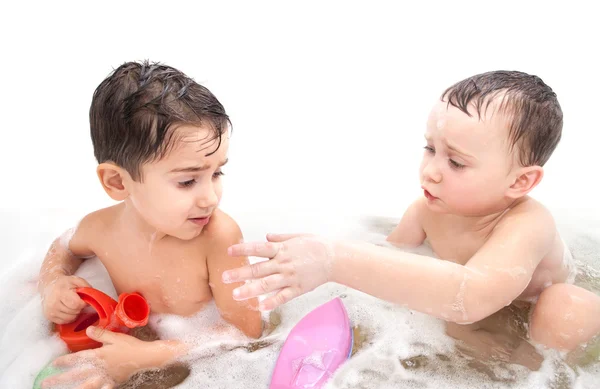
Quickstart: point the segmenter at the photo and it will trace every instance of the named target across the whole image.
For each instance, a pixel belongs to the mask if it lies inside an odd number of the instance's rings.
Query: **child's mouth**
[[[207,225],[210,219],[210,216],[206,216],[208,217],[193,218],[187,219],[189,220],[195,224],[201,226]]]
[[[424,194],[426,198],[430,201],[436,200],[438,198],[434,196],[429,192],[425,189],[424,190]]]

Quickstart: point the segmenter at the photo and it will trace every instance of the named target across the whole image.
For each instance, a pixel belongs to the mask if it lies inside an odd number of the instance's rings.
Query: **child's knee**
[[[532,315],[530,331],[531,339],[548,347],[563,350],[573,350],[579,345],[589,340],[600,331],[600,297],[591,292],[574,285],[566,284],[555,284],[545,289],[540,296]]]

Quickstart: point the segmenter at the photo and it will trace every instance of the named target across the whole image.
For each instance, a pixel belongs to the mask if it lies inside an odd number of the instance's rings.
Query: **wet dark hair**
[[[169,152],[181,137],[176,136],[177,125],[190,124],[209,128],[213,135],[206,139],[205,143],[218,140],[217,150],[221,143],[221,137],[231,123],[222,105],[209,90],[173,67],[147,61],[125,63],[109,74],[94,92],[89,114],[91,135],[95,157],[99,163],[110,161],[127,170],[134,180],[142,180],[141,167],[144,163],[160,160]]]
[[[498,97],[502,97],[497,110],[510,115],[509,138],[510,149],[519,146],[519,162],[524,166],[542,166],[547,162],[561,138],[563,122],[563,114],[555,93],[539,77],[516,71],[493,71],[472,76],[449,87],[441,96],[442,100],[471,116],[468,110],[469,104],[473,104],[480,118],[490,105]]]

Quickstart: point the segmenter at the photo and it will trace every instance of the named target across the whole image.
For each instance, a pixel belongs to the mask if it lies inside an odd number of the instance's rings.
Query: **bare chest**
[[[139,292],[145,297],[149,304],[152,312],[161,313],[169,313],[187,316],[198,312],[213,297],[208,283],[208,273],[206,263],[206,256],[203,250],[182,246],[166,245],[155,243],[151,245],[135,244],[122,245],[106,241],[104,250],[97,254],[105,266],[118,293],[129,292]]]
[[[441,259],[465,265],[485,243],[488,237],[487,231],[466,231],[443,221],[439,221],[436,223],[432,223],[424,228],[427,236],[427,240],[435,254]]]
[[[464,265],[481,249],[493,232],[494,224],[478,230],[465,230],[449,221],[442,218],[436,219],[432,218],[424,227],[428,243],[438,258]],[[531,282],[520,298],[527,298],[539,295],[544,288],[554,283],[565,281],[569,275],[571,264],[565,258],[570,256],[565,254],[565,248],[561,239],[557,237],[547,253],[539,262],[532,275]]]

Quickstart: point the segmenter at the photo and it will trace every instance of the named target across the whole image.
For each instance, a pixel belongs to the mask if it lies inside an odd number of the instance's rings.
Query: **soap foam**
[[[553,387],[592,388],[600,377],[599,364],[573,369],[564,364],[561,354],[543,351],[544,360],[540,369],[534,373],[519,365],[497,362],[481,362],[456,349],[457,342],[445,334],[445,325],[442,321],[375,298],[361,292],[330,283],[296,299],[272,312],[264,314],[264,319],[275,326],[260,340],[249,340],[238,330],[222,321],[213,302],[208,304],[205,309],[192,317],[185,318],[172,315],[151,315],[150,323],[161,339],[179,339],[193,345],[190,353],[182,360],[191,366],[190,376],[176,388],[232,388],[263,389],[267,387],[282,345],[293,326],[316,307],[336,297],[342,298],[355,332],[355,345],[352,358],[337,370],[327,385],[327,389],[386,388],[431,388],[450,387],[473,388],[534,388]],[[49,233],[35,245],[22,248],[18,264],[0,277],[0,308],[3,313],[0,320],[0,388],[30,388],[37,373],[48,363],[66,351],[64,344],[50,332],[50,326],[43,318],[40,299],[36,289],[37,273],[53,235]],[[372,219],[368,222],[349,224],[347,219],[339,219],[340,226],[333,227],[330,219],[327,225],[314,221],[299,222],[290,218],[287,227],[270,231],[309,231],[362,239],[383,246],[390,246],[384,238],[393,222],[386,219]],[[77,274],[115,299],[116,294],[105,270],[96,258],[84,262]],[[585,263],[590,255],[598,259],[599,235],[588,238],[580,235],[569,241],[578,264]],[[248,241],[264,239],[264,225],[271,225],[263,219],[253,218],[252,222],[240,223]],[[424,246],[414,250],[422,254],[432,254],[429,247]],[[254,220],[260,220],[260,226],[253,225]],[[319,363],[319,355],[315,355],[315,363]]]

